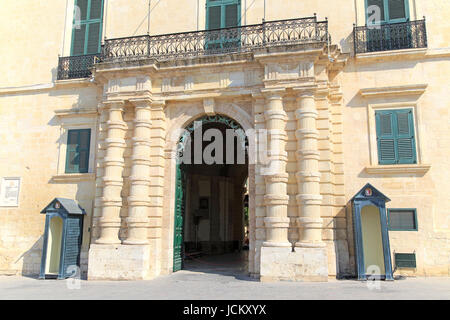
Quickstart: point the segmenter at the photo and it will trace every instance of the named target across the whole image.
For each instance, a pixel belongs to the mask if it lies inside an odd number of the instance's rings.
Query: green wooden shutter
[[[100,40],[101,34],[100,36],[101,28],[101,23],[91,23],[93,24],[89,24],[89,26],[87,44],[86,54],[94,54],[99,52],[100,48]]]
[[[394,131],[394,119],[393,112],[389,111],[376,111],[376,123],[378,150],[378,156],[380,164],[395,164],[396,162],[395,140]]]
[[[78,148],[78,134],[77,130],[69,130],[68,133],[67,149],[66,154],[66,168],[65,172],[68,173],[74,173],[78,172],[78,166],[79,158],[77,150]]]
[[[103,0],[91,0],[90,11],[90,18],[91,20],[96,19],[102,19],[103,4]]]
[[[80,17],[82,21],[87,20],[88,14],[88,12],[89,0],[76,0],[76,1],[75,5],[79,7],[80,8],[80,12],[81,16]]]
[[[90,136],[91,132],[90,129],[86,129],[88,130],[79,130],[79,173],[88,173],[89,161]]]
[[[405,0],[389,0],[389,5],[388,3],[389,9],[389,21],[396,20],[406,20],[407,17],[406,6]]]
[[[68,133],[67,149],[66,156],[66,173],[87,173],[89,168],[89,160],[90,138],[91,133],[89,129],[84,129],[80,130],[69,130]]]
[[[227,5],[225,8],[225,28],[234,27],[238,26],[238,22],[239,18],[238,16],[239,12],[238,8],[238,4],[230,4],[232,5]]]
[[[410,109],[404,109],[400,110],[394,110],[376,111],[376,122],[377,140],[379,164],[413,164],[417,163],[414,130],[414,124],[412,110]]]
[[[74,29],[73,33],[72,54],[70,55],[83,55],[84,53],[85,44],[86,30],[86,25],[79,25],[79,29]]]
[[[381,20],[384,21],[385,14],[384,1],[385,0],[367,0],[366,16],[367,15],[368,15],[367,9],[371,6],[376,6],[380,8],[381,12],[380,17],[381,15]]]
[[[221,7],[219,6],[208,7],[208,14],[207,29],[210,30],[217,29],[221,28]]]
[[[415,147],[414,130],[412,110],[408,109],[409,110],[400,110],[396,111],[397,125],[396,127],[397,131],[397,143],[398,163],[403,164],[412,164],[416,163],[416,154]]]

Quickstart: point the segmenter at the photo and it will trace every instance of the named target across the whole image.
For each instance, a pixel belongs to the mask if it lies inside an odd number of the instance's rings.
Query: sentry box
[[[85,210],[79,206],[75,200],[60,198],[56,198],[40,212],[46,215],[45,229],[40,274],[39,279],[48,279],[50,278],[65,279],[73,275],[79,270],[80,262],[80,254],[82,241],[83,221]]]

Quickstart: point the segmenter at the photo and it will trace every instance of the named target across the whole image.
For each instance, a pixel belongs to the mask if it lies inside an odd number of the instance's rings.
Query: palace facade
[[[248,237],[248,274],[261,280],[325,281],[329,278],[376,275],[389,280],[398,275],[415,276],[450,276],[450,105],[448,77],[450,70],[450,27],[445,12],[450,13],[450,2],[442,0],[282,0],[152,0],[75,0],[19,1],[5,0],[0,9],[0,143],[0,274],[57,275],[65,267],[60,250],[76,253],[81,273],[93,280],[124,279],[149,279],[181,270],[188,255],[212,255],[240,251]],[[180,164],[178,160],[190,144],[206,137],[195,135],[195,124],[224,133],[229,129],[246,134],[241,140],[247,146],[244,162]],[[84,214],[77,250],[59,241],[71,234],[54,214],[67,200],[52,202],[55,198],[76,200]],[[254,161],[253,156],[263,144],[267,151],[267,162]],[[201,144],[200,154],[206,151],[209,143]],[[265,139],[255,132],[269,133]],[[39,214],[51,202],[51,209]],[[225,145],[235,144],[227,137]]]

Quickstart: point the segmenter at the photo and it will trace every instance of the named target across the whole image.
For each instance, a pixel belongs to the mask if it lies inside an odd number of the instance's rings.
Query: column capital
[[[152,103],[152,100],[149,98],[141,98],[137,99],[130,99],[129,102],[136,108],[150,108]]]
[[[317,85],[307,85],[305,86],[301,86],[292,88],[292,89],[297,95],[297,99],[301,99],[303,97],[309,97],[314,96],[315,93],[318,87]]]
[[[108,109],[123,110],[125,105],[125,101],[123,100],[108,100],[102,102],[102,107],[99,106],[99,109]]]
[[[282,99],[286,92],[286,88],[263,88],[262,90],[261,88],[261,93],[265,98],[270,100],[275,99]]]

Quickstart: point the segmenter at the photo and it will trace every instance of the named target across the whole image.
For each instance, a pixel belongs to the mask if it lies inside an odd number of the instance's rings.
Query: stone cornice
[[[420,95],[424,93],[428,85],[426,84],[412,84],[414,85],[392,86],[388,87],[370,88],[365,88],[360,90],[359,92],[363,97],[368,98],[373,98],[389,96],[396,95],[394,96],[416,95]]]
[[[85,116],[83,117],[90,116],[96,116],[98,112],[97,113],[97,109],[87,108],[79,108],[75,109],[65,109],[55,110],[55,112],[56,116],[62,118],[66,117],[70,117]]]

